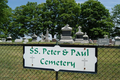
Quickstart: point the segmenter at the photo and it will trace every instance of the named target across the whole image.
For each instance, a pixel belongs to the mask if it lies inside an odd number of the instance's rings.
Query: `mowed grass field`
[[[56,72],[54,71],[43,70],[29,69],[23,68],[23,46],[14,45],[0,45],[0,80],[56,80]],[[58,72],[58,80],[110,80],[120,80],[120,48],[119,46],[117,47],[98,47],[98,59],[97,70],[97,74],[80,73],[68,72]]]

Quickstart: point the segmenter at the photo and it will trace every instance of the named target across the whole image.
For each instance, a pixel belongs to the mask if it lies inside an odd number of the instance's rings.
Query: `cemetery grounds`
[[[23,48],[22,44],[0,44],[0,80],[56,80],[56,72],[54,71],[43,70],[33,69],[29,69],[23,68]],[[58,80],[119,80],[120,78],[120,46],[98,46],[98,53],[97,57],[98,61],[97,66],[97,74],[80,73],[70,72],[58,72]],[[56,43],[51,43],[54,44]],[[44,42],[43,44],[45,44]]]

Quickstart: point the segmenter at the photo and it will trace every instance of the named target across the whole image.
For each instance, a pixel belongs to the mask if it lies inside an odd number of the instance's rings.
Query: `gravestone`
[[[120,37],[115,37],[115,45],[120,45]]]
[[[50,42],[49,37],[49,33],[48,28],[47,28],[45,36],[45,42]]]
[[[93,40],[93,44],[94,42],[96,45],[97,41],[98,40]]]
[[[2,42],[6,42],[6,38],[2,38]]]
[[[109,39],[109,43],[113,44],[112,43],[112,39]]]
[[[54,38],[52,38],[52,42],[56,42],[57,40]]]
[[[72,29],[71,26],[70,28],[68,24],[61,29],[62,31],[61,39],[60,39],[59,43],[74,43],[73,38],[72,40],[71,33]]]
[[[25,39],[23,43],[26,44],[28,41],[28,39]]]
[[[113,44],[115,45],[115,40],[113,40],[112,43]]]
[[[109,45],[113,45],[112,40],[113,39],[109,39]]]
[[[16,39],[15,42],[22,42],[22,40],[20,39]]]
[[[89,40],[88,34],[87,36],[86,31],[84,36],[83,34],[83,39],[84,39],[83,43],[89,43],[88,38]]]
[[[109,45],[109,39],[100,38],[102,39],[99,38],[97,43],[99,44],[97,45]]]
[[[23,37],[23,42],[26,38],[27,37]]]
[[[12,39],[12,38],[10,34],[9,33],[9,37],[7,37],[7,42],[13,42],[11,41]]]
[[[108,35],[104,35],[104,39],[108,39]]]
[[[80,31],[76,32],[76,36],[75,43],[84,43],[83,38],[83,32],[81,32],[81,26],[77,27],[80,29],[78,30]]]
[[[44,34],[40,35],[41,39],[41,42],[45,42],[44,39],[44,35],[42,35]]]
[[[89,43],[93,44],[92,43],[94,42],[90,39],[89,38]]]
[[[52,38],[52,42],[57,42],[58,40],[58,33],[57,31],[55,35],[53,35],[57,38]]]
[[[1,38],[0,37],[0,42],[2,42]]]
[[[32,38],[32,42],[37,42],[37,35],[35,34],[33,34]]]
[[[99,38],[97,43],[99,44],[97,45],[109,45],[109,42],[108,35],[104,35],[104,38]]]

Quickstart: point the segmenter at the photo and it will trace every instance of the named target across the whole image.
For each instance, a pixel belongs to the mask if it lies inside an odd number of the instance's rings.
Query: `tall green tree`
[[[41,14],[39,17],[40,17],[41,25],[41,29],[43,34],[45,35],[46,33],[47,28],[49,28],[49,32],[50,30],[50,24],[52,23],[50,18],[51,14],[50,16],[50,10],[48,8],[46,3],[43,3],[38,5],[40,10],[39,10]],[[54,33],[54,32],[53,31],[53,33]]]
[[[118,36],[120,36],[120,4],[118,4],[113,7],[115,8],[112,8],[112,15],[111,16],[115,26],[114,29],[113,37]]]
[[[10,31],[10,28],[9,23],[10,25],[11,17],[12,9],[7,5],[8,1],[9,0],[0,0],[0,37],[4,38],[2,37],[4,37],[5,39]]]
[[[12,9],[9,7],[6,9],[7,13],[6,17],[5,22],[4,21],[0,27],[1,31],[0,29],[0,37],[5,38],[10,34],[12,33],[13,35],[13,28],[15,27],[11,26],[12,18]]]
[[[82,25],[82,30],[83,32],[87,32],[87,33],[91,39],[93,39],[102,38],[105,34],[110,36],[110,34],[112,31],[113,24],[111,20],[109,10],[106,9],[105,6],[98,1],[96,0],[89,0],[81,4],[81,14],[80,16],[82,24],[81,27]]]
[[[37,18],[39,30],[37,31],[41,31],[38,33],[42,33],[45,34],[46,32],[46,27],[45,23],[47,22],[46,15],[45,17],[46,13],[45,3],[41,3],[43,4],[38,4],[37,7],[36,11],[37,10],[38,17]],[[40,36],[40,35],[39,34],[39,36]]]
[[[25,5],[21,5],[23,6],[18,7],[17,6],[13,12],[13,21],[12,25],[16,28],[14,30],[16,34],[17,35],[21,37],[25,36],[23,35],[26,34],[28,33],[27,25],[27,23],[26,19],[27,19],[25,15],[26,12],[22,10],[25,8]]]
[[[60,35],[61,33],[61,28],[67,24],[68,24],[74,28],[73,33],[77,32],[76,31],[76,28],[79,24],[81,22],[77,21],[80,19],[78,19],[80,14],[80,6],[74,1],[76,0],[46,0],[46,3],[44,3],[37,5],[37,3],[31,2],[29,2],[25,5],[19,6],[21,7],[16,7],[16,8],[13,12],[13,20],[12,24],[15,28],[14,29],[15,33],[16,33],[20,36],[25,36],[22,34],[31,34],[35,33],[35,34],[39,35],[39,33],[43,32],[44,35],[46,33],[46,29],[49,28],[50,35],[51,33],[52,35],[53,39],[55,34],[57,31]]]
[[[48,25],[47,26],[49,29],[49,31],[52,36],[53,39],[54,37],[54,36],[56,33],[56,28],[58,21],[58,17],[59,13],[58,15],[59,8],[59,4],[60,6],[59,1],[60,0],[46,0],[45,6],[46,8],[46,14],[45,12],[46,16],[47,20],[46,18],[47,22]]]
[[[5,22],[6,22],[8,15],[8,8],[9,8],[7,4],[8,2],[8,0],[0,0],[0,25],[1,25]]]
[[[59,18],[58,23],[59,21],[57,29],[59,30],[67,24],[69,24],[69,26],[73,28],[72,34],[74,37],[75,32],[76,34],[77,28],[80,24],[79,18],[81,10],[80,9],[80,4],[78,4],[74,1],[76,0],[59,0],[60,3],[59,10],[58,9],[59,13],[58,20]]]
[[[13,17],[13,23],[11,24],[17,28],[14,29],[17,34],[21,37],[25,36],[23,35],[27,35],[31,36],[35,33],[37,35],[39,35],[40,34],[42,30],[41,29],[42,22],[41,21],[42,17],[41,19],[41,12],[42,14],[40,5],[38,6],[36,2],[29,2],[25,5],[23,5],[19,7],[15,7],[17,8],[13,11],[14,16]]]
[[[39,10],[39,6],[38,8],[37,5],[38,7],[37,2],[28,2],[23,9],[23,14],[24,12],[23,16],[24,15],[26,19],[25,18],[25,22],[27,22],[26,27],[27,25],[28,33],[32,35],[32,34],[36,33],[34,34],[39,35],[41,32],[40,26],[41,22],[39,20],[41,14],[39,12],[40,8]]]
[[[43,19],[47,18],[47,20],[46,24],[48,24],[47,27],[49,27],[49,30],[52,35],[53,39],[55,34],[57,31],[60,36],[61,32],[61,28],[65,26],[67,24],[68,24],[73,27],[73,33],[77,32],[76,31],[76,27],[77,27],[79,23],[78,19],[80,14],[80,8],[79,4],[76,3],[75,0],[46,0],[45,6],[46,10],[45,14],[47,14],[44,16],[48,16]]]

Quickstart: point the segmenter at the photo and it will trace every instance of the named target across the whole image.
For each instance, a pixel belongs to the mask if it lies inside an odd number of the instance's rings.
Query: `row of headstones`
[[[6,38],[2,38],[1,37],[0,42],[12,42],[12,37],[10,36]],[[29,40],[25,37],[22,38],[24,39],[16,39],[15,42],[22,42],[27,43],[28,41]],[[37,42],[37,36],[34,34],[32,37],[32,42]]]
[[[73,40],[71,35],[72,31],[72,28],[70,27],[69,26],[68,24],[61,29],[62,30],[61,41],[60,39],[59,43],[89,43],[89,38],[87,34],[86,33],[85,31],[85,35],[82,31],[81,33],[81,26],[77,27],[80,29],[78,30],[80,31],[76,32],[76,36],[75,40]]]
[[[6,41],[6,38],[0,38],[0,42],[12,42],[12,38],[9,34],[9,38],[8,36]]]
[[[94,43],[100,45],[110,45],[111,44],[120,45],[120,37],[116,37],[114,42],[113,40],[112,42],[112,39],[105,38],[101,39],[103,38],[96,40],[89,40],[89,43]],[[16,39],[15,42],[22,42],[23,41],[23,43],[27,43],[29,41],[24,37],[23,36],[23,40],[19,39]],[[6,38],[2,38],[1,40],[0,38],[0,42],[6,42]],[[56,42],[56,39],[51,40],[54,42]],[[11,42],[13,41],[8,40],[7,42]],[[31,41],[34,42],[36,42],[36,40]],[[43,40],[43,42],[44,42],[44,41]]]
[[[72,29],[73,28],[69,27],[68,23],[66,26],[62,28],[62,31],[61,40],[58,42],[62,43],[66,43],[64,42],[70,43],[68,42],[73,43],[74,43],[73,38],[72,40],[71,33]],[[74,42],[88,43],[88,34],[87,36],[85,32],[85,34],[83,37],[83,32],[81,32],[80,28],[82,27],[79,27],[79,30],[76,34],[77,38],[76,36],[76,41]],[[45,37],[42,33],[41,38],[41,42],[50,42],[49,36],[49,32],[47,28],[46,33]],[[35,33],[32,37],[32,42],[37,42],[37,36]],[[9,37],[7,37],[7,42],[13,42],[11,41],[12,39],[12,38],[9,34]],[[15,42],[22,42],[22,40],[20,39],[16,39]],[[24,42],[28,42],[28,41],[24,36],[23,40]],[[6,40],[2,41],[5,42],[5,41]],[[55,39],[55,41],[56,41],[56,40]]]
[[[104,38],[100,38],[97,40],[92,41],[91,38],[90,40],[88,36],[85,32],[85,35],[82,31],[81,33],[81,29],[80,25],[79,28],[78,26],[79,30],[80,31],[76,32],[76,37],[74,41],[71,36],[72,29],[71,26],[70,28],[68,24],[60,30],[62,30],[61,40],[58,42],[63,43],[75,43],[73,42],[78,43],[97,43],[99,45],[112,45],[110,44],[120,45],[120,37],[116,37],[115,39],[115,43],[114,41],[111,40],[113,39],[108,39],[108,35],[104,35]]]
[[[79,30],[80,31],[76,32],[76,38],[73,40],[71,36],[72,28],[70,27],[69,26],[68,24],[60,30],[62,30],[61,41],[60,39],[59,43],[75,43],[73,42],[78,43],[94,43],[94,42],[98,44],[99,45],[107,45],[111,44],[111,40],[110,38],[109,40],[107,35],[103,36],[105,37],[94,41],[93,41],[90,39],[89,38],[87,34],[85,32],[85,35],[82,31],[81,33],[81,29],[80,25],[79,28],[78,26]],[[47,28],[46,33],[45,37],[42,33],[41,38],[41,42],[50,42],[49,36],[49,32]],[[116,37],[115,40],[115,45],[120,45],[120,37]],[[32,42],[37,42],[37,36],[35,33],[32,37]],[[9,37],[7,37],[7,42],[13,42],[11,41],[12,39],[12,38],[9,34]],[[23,42],[26,43],[29,41],[24,37],[23,38]],[[0,42],[6,42],[6,39],[4,38],[3,37],[1,41],[0,39]],[[22,42],[22,40],[20,39],[16,39],[15,42]]]
[[[50,42],[49,38],[48,40],[49,34],[48,29],[47,29],[45,37],[42,33],[41,37],[41,39],[42,37],[41,42]],[[7,38],[2,38],[1,37],[0,42],[12,42],[12,38],[10,34],[9,35]],[[25,38],[27,37],[23,37],[23,40],[19,39],[16,39],[15,42],[20,42],[27,43],[28,41],[29,40]],[[35,34],[33,34],[32,38],[32,42],[38,42],[37,39],[37,35]],[[6,39],[7,39],[7,40],[6,41]]]
[[[0,42],[12,42],[12,37],[10,36],[6,38],[0,38]],[[19,39],[16,39],[15,42],[28,42],[28,40],[24,37],[23,36],[23,40]]]
[[[99,45],[120,45],[120,37],[115,37],[115,39],[113,40],[108,38],[108,35],[104,35],[104,38],[100,38],[97,40],[94,41]]]
[[[1,37],[0,42],[10,42],[11,44],[12,40],[12,37],[10,36],[6,38],[2,38]],[[20,42],[27,43],[28,41],[29,40],[25,37],[22,38],[24,39],[16,39],[15,42]],[[34,41],[33,40],[33,42],[34,42]]]

